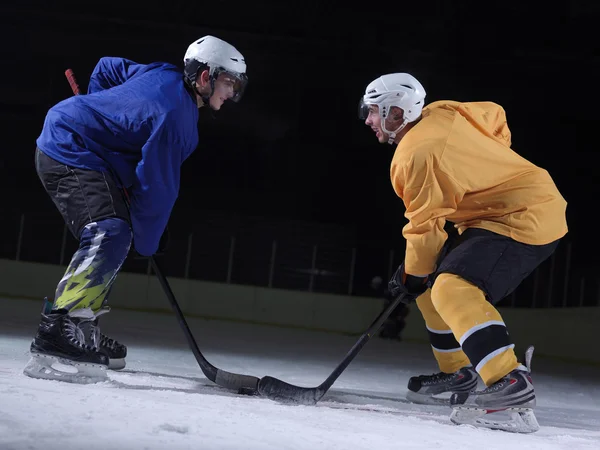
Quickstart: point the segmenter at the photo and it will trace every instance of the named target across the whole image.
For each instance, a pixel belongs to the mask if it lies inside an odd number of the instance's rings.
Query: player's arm
[[[101,91],[122,84],[138,72],[145,65],[136,63],[128,59],[115,57],[104,57],[99,60],[92,73],[88,87],[88,94]]]
[[[437,258],[447,238],[447,234],[444,229],[447,217],[456,211],[465,191],[455,180],[439,168],[438,162],[433,154],[428,153],[414,155],[404,166],[396,171],[403,179],[403,199],[406,209],[405,216],[408,220],[408,224],[403,228],[403,234],[406,240],[406,252],[404,267],[406,274],[418,276],[427,276],[435,271]]]
[[[167,114],[162,116],[152,124],[153,130],[150,137],[142,149],[142,158],[136,167],[136,178],[131,190],[131,217],[134,235],[134,243],[136,251],[143,256],[151,256],[157,251],[160,239],[166,227],[179,192],[180,180],[180,169],[184,159],[184,153],[177,137],[176,126]]]

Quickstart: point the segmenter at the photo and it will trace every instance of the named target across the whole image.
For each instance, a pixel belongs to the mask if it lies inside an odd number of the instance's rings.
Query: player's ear
[[[196,78],[196,83],[201,87],[207,85],[209,82],[209,71],[210,70],[206,69],[199,73],[197,79]]]

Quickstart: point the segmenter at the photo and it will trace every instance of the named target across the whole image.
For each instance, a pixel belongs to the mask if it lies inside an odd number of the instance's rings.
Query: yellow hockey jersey
[[[460,233],[469,228],[481,228],[509,237],[526,244],[543,245],[559,239],[567,233],[566,214],[566,203],[548,172],[520,156],[511,149],[511,134],[506,122],[505,112],[501,106],[492,102],[461,103],[452,101],[437,101],[423,108],[423,117],[403,138],[398,145],[391,164],[391,182],[396,193],[403,201],[406,208],[405,216],[409,222],[402,230],[407,243],[405,262],[406,273],[414,275],[426,275],[434,272],[437,257],[447,237],[444,227],[446,221],[453,222]]]

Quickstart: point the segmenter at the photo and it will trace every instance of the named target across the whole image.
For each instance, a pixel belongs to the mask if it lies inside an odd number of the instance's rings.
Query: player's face
[[[210,106],[215,110],[219,110],[225,101],[234,97],[235,93],[238,88],[239,80],[236,78],[226,73],[221,73],[214,84],[214,92],[210,99]]]
[[[367,117],[365,120],[365,124],[369,126],[375,133],[377,138],[380,143],[387,143],[388,141],[389,135],[382,130],[381,125],[381,118],[379,112],[379,107],[376,105],[368,105],[368,112]]]

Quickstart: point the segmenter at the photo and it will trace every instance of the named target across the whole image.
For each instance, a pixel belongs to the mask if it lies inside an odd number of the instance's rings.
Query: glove
[[[388,284],[388,288],[390,295],[394,299],[401,295],[403,295],[402,303],[408,304],[412,303],[423,293],[428,289],[428,276],[424,277],[419,277],[406,274],[404,268],[404,261],[398,268],[392,277]]]
[[[170,240],[170,233],[167,225],[159,241],[158,247],[156,251],[153,256],[161,256],[165,253],[169,246]],[[135,246],[136,245],[132,244],[131,248],[134,253],[133,256],[135,260],[142,260],[149,258],[140,254],[135,250]]]

